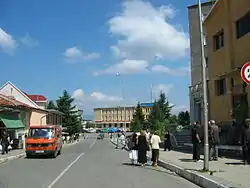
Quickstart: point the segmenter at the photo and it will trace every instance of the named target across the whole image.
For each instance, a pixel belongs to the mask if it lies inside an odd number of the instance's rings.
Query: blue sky
[[[13,0],[0,0],[0,56],[1,70],[0,83],[4,84],[8,80],[26,92],[32,94],[43,94],[49,99],[54,100],[61,94],[63,89],[68,90],[76,99],[77,104],[87,113],[91,113],[92,107],[111,106],[123,103],[121,99],[122,87],[121,81],[123,81],[124,100],[126,104],[131,104],[137,101],[146,102],[150,100],[150,85],[153,87],[153,98],[158,95],[161,90],[167,93],[170,102],[176,105],[175,111],[188,108],[188,88],[190,80],[189,71],[189,46],[187,6],[195,3],[196,0],[183,1],[183,0],[124,1],[118,0],[101,1],[97,0],[52,1],[46,0],[42,1],[26,0],[21,1]]]

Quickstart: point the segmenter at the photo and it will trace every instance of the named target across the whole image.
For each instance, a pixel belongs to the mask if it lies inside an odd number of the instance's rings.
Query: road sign
[[[246,84],[250,85],[250,62],[246,63],[242,66],[241,71],[241,77],[245,83],[248,83]]]

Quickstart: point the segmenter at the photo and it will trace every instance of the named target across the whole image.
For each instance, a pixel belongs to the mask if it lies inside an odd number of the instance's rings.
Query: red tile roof
[[[46,97],[45,97],[42,95],[28,95],[27,93],[27,95],[32,101],[36,102],[43,101],[47,101]]]
[[[25,107],[32,108],[32,107],[15,99],[4,95],[2,94],[0,94],[0,106],[17,107]]]

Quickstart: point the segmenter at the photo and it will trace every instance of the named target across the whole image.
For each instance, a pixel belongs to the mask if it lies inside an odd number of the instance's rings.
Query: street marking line
[[[84,152],[82,152],[78,157],[65,168],[57,177],[47,188],[52,188],[64,175],[79,159],[84,155]]]
[[[88,147],[91,148],[95,145],[95,144],[97,140],[96,138],[93,143]]]

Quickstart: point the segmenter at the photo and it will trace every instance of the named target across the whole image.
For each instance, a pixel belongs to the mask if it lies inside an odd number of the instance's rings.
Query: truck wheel
[[[58,152],[58,155],[62,155],[61,154],[62,146]]]
[[[52,158],[56,158],[58,153],[57,153],[56,149],[52,154]]]
[[[26,158],[31,158],[33,156],[30,154],[26,153]]]

